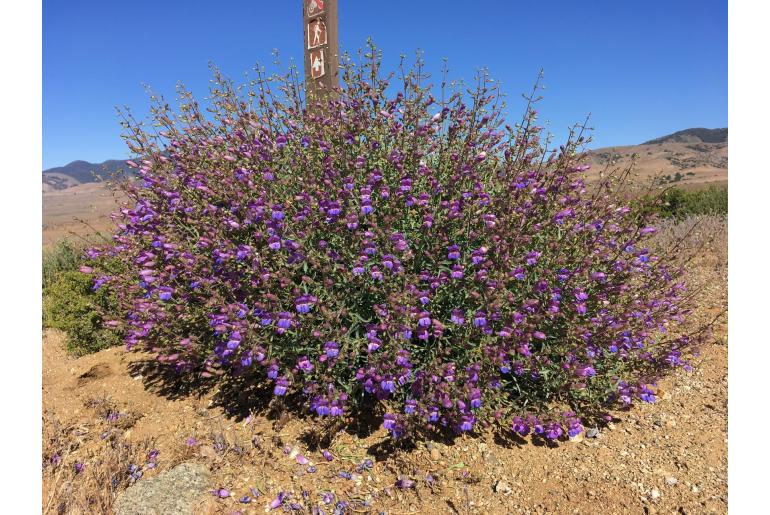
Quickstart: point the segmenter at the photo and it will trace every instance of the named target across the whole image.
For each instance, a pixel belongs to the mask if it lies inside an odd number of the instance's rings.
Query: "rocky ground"
[[[452,442],[428,442],[408,451],[391,448],[381,427],[338,432],[330,441],[320,441],[313,421],[271,415],[263,410],[251,414],[236,392],[213,388],[198,396],[180,387],[153,365],[150,356],[115,348],[73,360],[64,353],[64,334],[46,330],[43,336],[44,478],[43,512],[98,513],[264,513],[283,492],[280,510],[307,510],[313,504],[332,514],[337,506],[345,506],[344,513],[706,513],[727,513],[727,342],[725,317],[716,324],[714,337],[705,348],[693,373],[682,371],[659,382],[659,402],[615,413],[615,421],[574,440],[548,446],[537,440],[505,438],[491,433],[459,438]],[[691,265],[691,283],[702,288],[702,304],[694,318],[704,322],[727,310],[727,267],[725,221],[711,221],[700,232],[718,237],[699,251],[699,259]],[[688,228],[680,223],[661,237],[672,237]],[[331,462],[322,457],[325,448],[334,456]]]

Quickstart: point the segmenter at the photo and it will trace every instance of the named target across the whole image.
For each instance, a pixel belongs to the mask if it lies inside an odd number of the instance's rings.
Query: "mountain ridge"
[[[641,143],[641,145],[645,145],[665,143],[727,143],[728,139],[728,128],[716,128],[712,129],[704,128],[689,128],[651,140]]]

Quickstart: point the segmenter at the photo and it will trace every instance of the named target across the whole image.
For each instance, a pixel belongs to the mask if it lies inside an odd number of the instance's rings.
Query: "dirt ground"
[[[44,191],[42,195],[42,241],[44,250],[62,238],[78,239],[78,236],[90,238],[99,231],[108,233],[115,227],[109,215],[119,208],[120,201],[124,198],[122,194],[113,192],[103,183],[89,183],[79,185],[63,190]]]
[[[682,371],[659,382],[659,401],[614,414],[616,419],[592,438],[585,437],[551,446],[528,439],[506,439],[491,433],[457,438],[454,442],[428,442],[410,450],[392,449],[382,428],[342,431],[319,446],[313,421],[273,416],[263,410],[251,414],[239,403],[224,400],[238,397],[238,392],[217,386],[198,396],[185,390],[155,367],[149,355],[114,348],[77,359],[65,355],[63,334],[46,329],[43,335],[43,389],[44,425],[56,419],[77,442],[63,458],[65,466],[96,459],[108,431],[129,442],[146,442],[158,451],[157,467],[143,471],[146,479],[187,460],[205,464],[212,472],[216,488],[226,488],[232,495],[221,499],[211,494],[196,508],[198,513],[263,513],[280,492],[289,493],[288,501],[320,505],[329,514],[334,505],[323,505],[322,494],[330,493],[349,504],[346,513],[584,513],[727,513],[727,330],[725,317],[717,326],[713,340],[704,348],[697,367],[690,373]],[[693,285],[703,287],[701,306],[694,317],[704,321],[727,308],[726,233],[702,251],[690,274]],[[253,488],[262,494],[247,505],[237,500]],[[49,479],[44,485],[44,502],[57,491]],[[327,447],[335,457],[329,463],[320,452]],[[297,452],[310,462],[298,464]],[[371,467],[357,467],[368,459],[372,460]],[[67,491],[77,490],[76,477]]]

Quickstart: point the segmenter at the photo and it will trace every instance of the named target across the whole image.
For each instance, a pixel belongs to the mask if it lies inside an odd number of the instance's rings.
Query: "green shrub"
[[[62,330],[67,334],[67,347],[69,352],[79,355],[95,352],[121,343],[121,335],[107,328],[104,316],[112,311],[114,304],[106,290],[92,290],[93,280],[89,275],[76,270],[69,270],[57,274],[55,279],[44,289],[43,302],[43,321],[45,326]]]
[[[75,270],[80,266],[82,260],[83,248],[65,239],[57,243],[51,250],[44,252],[42,262],[42,285],[44,289],[54,283],[63,273]]]
[[[711,185],[707,188],[689,191],[674,187],[666,190],[659,195],[645,197],[640,201],[639,210],[645,214],[656,213],[665,218],[684,218],[690,215],[726,215],[728,211],[728,194],[727,187]]]

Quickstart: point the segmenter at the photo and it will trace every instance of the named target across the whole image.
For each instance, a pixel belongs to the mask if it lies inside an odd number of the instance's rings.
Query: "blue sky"
[[[529,90],[540,68],[545,68],[545,98],[540,105],[541,118],[556,135],[564,135],[566,127],[592,113],[595,147],[636,143],[689,127],[727,127],[727,1],[698,0],[544,1],[492,0],[460,1],[408,0],[385,2],[340,0],[340,47],[351,52],[363,46],[370,35],[384,52],[386,69],[393,69],[400,55],[423,49],[425,61],[437,80],[443,57],[449,59],[450,77],[471,80],[477,67],[486,67],[507,93],[512,119],[524,108],[520,94]],[[142,83],[173,99],[175,84],[180,80],[201,99],[208,88],[210,60],[236,81],[257,62],[271,64],[273,49],[278,49],[285,64],[289,58],[302,59],[301,1],[222,0],[218,1],[178,0],[114,2],[77,0],[43,0],[43,165],[45,169],[79,159],[95,162],[127,156],[114,106],[130,106],[138,115],[146,114],[148,101]]]

